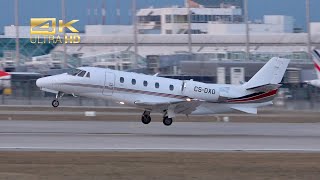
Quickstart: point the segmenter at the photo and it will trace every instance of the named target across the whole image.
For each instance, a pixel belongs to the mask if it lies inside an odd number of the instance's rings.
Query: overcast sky
[[[273,14],[274,15],[289,15],[294,17],[296,21],[295,22],[296,27],[305,27],[305,0],[249,0],[249,12],[250,20],[262,19],[263,15]],[[29,25],[31,17],[52,17],[61,18],[61,7],[60,0],[20,0],[19,9],[20,14],[19,19],[21,25]],[[74,25],[80,30],[84,30],[84,25],[88,23],[87,11],[87,7],[90,6],[92,10],[95,7],[101,7],[101,5],[104,0],[65,0],[67,9],[67,20],[76,19],[81,20]],[[3,33],[3,26],[14,24],[14,0],[0,0],[0,33]],[[138,4],[137,8],[144,8],[152,6],[155,7],[166,7],[174,5],[183,5],[184,0],[136,0]],[[117,24],[118,21],[116,15],[117,0],[106,0],[107,16],[107,24]],[[122,24],[129,24],[131,19],[130,12],[131,0],[120,0],[121,17],[120,20]],[[320,21],[320,13],[319,9],[320,5],[320,0],[311,0],[311,17],[312,21]],[[95,22],[94,18],[92,17],[91,21]],[[101,18],[97,21],[101,24]]]

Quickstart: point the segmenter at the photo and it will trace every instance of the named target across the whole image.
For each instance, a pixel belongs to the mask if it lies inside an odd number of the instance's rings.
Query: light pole
[[[188,19],[188,48],[189,54],[191,57],[192,53],[192,42],[191,27],[191,15],[190,4],[190,0],[185,0],[188,2],[184,3],[187,5],[188,16],[187,21]]]
[[[306,25],[307,31],[307,45],[309,59],[311,56],[311,37],[310,22],[310,0],[306,0],[306,21],[307,25],[306,23],[307,27]]]
[[[137,63],[138,53],[137,41],[139,40],[137,38],[138,34],[137,28],[136,9],[136,0],[132,0],[132,21],[133,25],[134,41],[134,59],[135,63]]]
[[[63,48],[63,68],[67,68],[67,57],[66,52],[67,54],[66,49],[66,40],[65,35],[66,37],[65,28],[63,28],[63,35],[64,39]],[[65,0],[61,0],[61,11],[62,19],[65,24],[66,20],[66,14],[65,10],[66,12],[65,5]]]
[[[13,2],[15,3],[14,8],[15,6],[14,10],[15,14],[15,24],[16,36],[15,40],[16,56],[16,63],[18,68],[20,65],[20,58],[19,43],[19,2],[20,1],[16,0]]]
[[[248,13],[248,0],[244,0],[244,16],[246,28],[246,60],[249,60],[250,58],[250,33],[249,24],[248,20],[249,22]]]

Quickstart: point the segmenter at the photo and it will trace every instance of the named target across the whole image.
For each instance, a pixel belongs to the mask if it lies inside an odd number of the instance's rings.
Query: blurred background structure
[[[306,85],[303,81],[316,79],[310,52],[314,48],[320,47],[320,13],[316,14],[312,12],[313,7],[320,3],[315,0],[301,0],[293,2],[291,6],[298,6],[305,15],[301,21],[301,16],[288,13],[279,14],[277,6],[269,7],[270,11],[263,13],[260,19],[254,18],[253,14],[258,14],[255,9],[263,9],[264,3],[257,0],[176,0],[172,1],[142,0],[113,0],[109,1],[103,0],[65,0],[50,2],[51,11],[41,12],[41,1],[22,0],[6,1],[0,0],[1,7],[9,10],[5,21],[0,23],[2,35],[0,35],[0,61],[1,69],[12,73],[9,86],[2,89],[1,104],[50,104],[51,96],[39,91],[35,84],[35,80],[40,77],[65,72],[72,68],[83,66],[93,66],[151,74],[160,73],[160,76],[183,79],[192,79],[208,83],[217,83],[238,84],[248,80],[271,58],[275,56],[291,59],[291,63],[283,81],[284,85],[278,96],[278,105],[286,107],[294,102],[306,108],[319,109],[317,105],[320,99],[319,89]],[[75,19],[79,19],[81,23],[76,26],[80,30],[81,42],[76,44],[30,43],[30,17],[48,17],[50,16],[68,21]],[[108,102],[101,102],[87,99],[66,97],[66,105],[112,105]],[[25,6],[29,9],[33,8],[35,12],[29,12]],[[284,2],[275,1],[280,4]]]

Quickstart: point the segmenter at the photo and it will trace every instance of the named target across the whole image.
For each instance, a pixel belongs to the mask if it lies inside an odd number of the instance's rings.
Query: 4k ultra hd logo
[[[49,43],[79,43],[80,41],[80,37],[78,34],[79,31],[72,26],[75,23],[79,21],[80,20],[72,20],[66,23],[64,23],[62,19],[57,22],[56,18],[31,18],[30,21],[30,39],[31,43],[42,43],[40,44]],[[63,38],[63,32],[67,30],[67,28],[71,33],[66,34]]]

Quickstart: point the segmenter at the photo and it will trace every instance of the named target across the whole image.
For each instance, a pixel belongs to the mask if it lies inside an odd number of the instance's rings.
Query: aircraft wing
[[[197,100],[192,100],[188,101],[182,101],[164,102],[150,102],[136,101],[135,104],[140,107],[147,109],[154,110],[158,110],[162,111],[167,109],[171,106],[173,109],[174,107],[174,112],[178,114],[190,114],[194,111],[195,111],[198,106],[203,103],[203,101]]]

